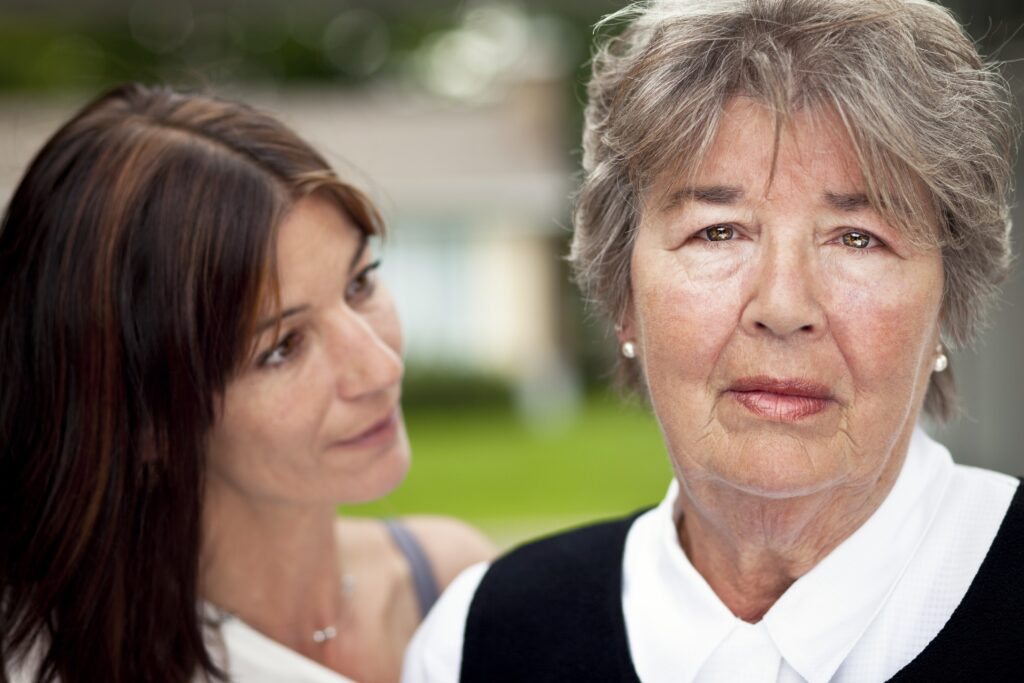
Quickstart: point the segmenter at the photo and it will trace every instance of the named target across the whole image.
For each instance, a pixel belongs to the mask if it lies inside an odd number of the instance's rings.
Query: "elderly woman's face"
[[[936,353],[943,275],[940,251],[914,247],[866,203],[864,182],[853,151],[835,114],[818,110],[798,114],[782,134],[773,176],[773,124],[770,114],[754,101],[738,98],[730,102],[713,146],[692,187],[671,187],[671,202],[646,205],[632,254],[631,299],[621,336],[635,339],[654,408],[678,475],[690,485],[715,482],[769,498],[803,495],[835,487],[873,487],[885,471],[896,472],[921,405]]]

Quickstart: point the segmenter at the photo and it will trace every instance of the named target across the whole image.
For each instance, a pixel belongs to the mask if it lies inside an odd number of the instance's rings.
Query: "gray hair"
[[[775,117],[776,145],[782,128],[793,113],[814,106],[835,109],[852,141],[872,205],[916,242],[941,247],[945,279],[941,315],[943,339],[958,347],[972,342],[1011,265],[1009,203],[1017,128],[1009,88],[994,67],[986,64],[950,12],[926,0],[657,0],[633,5],[605,19],[604,23],[629,22],[621,34],[601,41],[594,56],[584,131],[583,183],[576,200],[571,261],[584,296],[615,322],[621,321],[630,301],[630,263],[633,239],[643,204],[656,181],[668,173],[685,178],[696,172],[716,134],[724,106],[734,95],[752,97],[767,105]],[[956,400],[950,371],[933,374],[925,402],[926,413],[942,421],[951,417]],[[620,379],[633,389],[642,386],[636,363],[620,364]]]

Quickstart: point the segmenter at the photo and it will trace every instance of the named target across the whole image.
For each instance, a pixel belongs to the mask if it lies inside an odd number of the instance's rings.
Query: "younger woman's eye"
[[[302,336],[297,332],[290,332],[271,349],[260,356],[256,364],[262,367],[272,367],[281,365],[293,357],[297,351],[302,341]]]
[[[845,246],[851,247],[857,249],[866,249],[871,243],[874,238],[870,234],[859,231],[850,231],[843,234],[841,238],[842,242]]]
[[[703,230],[703,235],[707,241],[726,241],[730,240],[734,237],[735,231],[731,226],[725,225],[714,225]]]
[[[357,273],[346,288],[345,295],[346,300],[350,302],[358,302],[366,299],[372,294],[375,288],[376,280],[376,270],[381,266],[381,261],[378,260],[368,265]]]

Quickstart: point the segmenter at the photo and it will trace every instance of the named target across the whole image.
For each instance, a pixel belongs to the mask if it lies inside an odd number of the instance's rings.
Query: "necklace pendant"
[[[337,635],[337,631],[336,627],[332,625],[333,626],[328,626],[323,629],[316,630],[313,634],[313,641],[319,644],[323,643],[336,637]]]

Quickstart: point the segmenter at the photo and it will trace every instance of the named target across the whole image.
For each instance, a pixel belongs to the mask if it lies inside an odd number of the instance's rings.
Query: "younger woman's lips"
[[[394,409],[387,416],[372,425],[365,431],[351,438],[334,442],[331,446],[343,448],[358,448],[374,446],[387,442],[394,438],[398,425],[398,410]]]
[[[734,399],[754,414],[770,420],[781,421],[797,421],[824,411],[832,403],[829,399],[812,396],[800,395],[759,390],[750,391],[732,391],[728,392]]]

